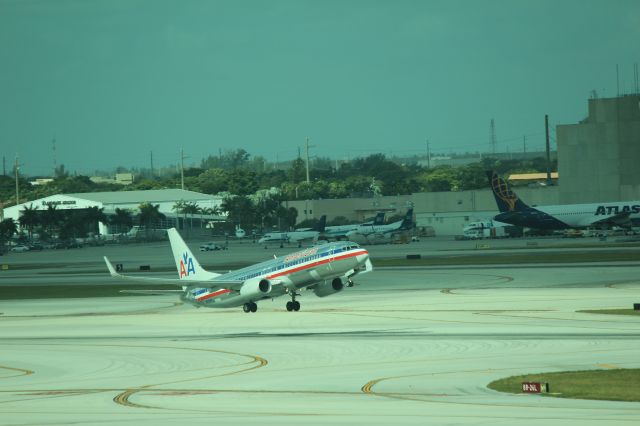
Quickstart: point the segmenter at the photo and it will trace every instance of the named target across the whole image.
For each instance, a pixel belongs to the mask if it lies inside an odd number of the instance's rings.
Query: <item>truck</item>
[[[463,237],[466,239],[504,238],[508,236],[506,232],[506,225],[502,223],[491,220],[481,221],[471,222],[463,228]]]

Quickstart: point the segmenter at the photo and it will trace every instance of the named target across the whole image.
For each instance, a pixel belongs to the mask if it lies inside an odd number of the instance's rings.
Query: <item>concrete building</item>
[[[498,213],[497,206],[491,189],[480,190],[449,192],[434,192],[416,193],[409,195],[362,198],[331,199],[300,201],[288,201],[285,206],[297,208],[299,222],[309,218],[318,218],[326,213],[328,222],[338,216],[344,216],[351,220],[361,222],[373,216],[380,211],[386,212],[388,216],[404,214],[409,207],[413,205],[417,227],[425,227],[430,226],[434,228],[436,235],[461,235],[463,227],[470,222],[490,219]],[[558,204],[558,186],[544,187],[518,187],[517,194],[530,205],[537,205]]]
[[[640,117],[640,95],[626,95],[614,98],[590,99],[588,103],[588,117],[578,124],[556,126],[558,153],[558,170],[560,178],[560,203],[582,203],[633,200],[640,200]]]
[[[116,208],[130,210],[134,215],[139,212],[139,204],[148,203],[159,206],[159,211],[167,217],[163,227],[182,227],[182,215],[174,209],[174,205],[180,201],[194,203],[201,208],[218,208],[222,202],[221,197],[178,189],[165,189],[161,190],[147,190],[112,192],[76,193],[55,195],[23,203],[3,209],[5,219],[12,218],[16,223],[25,207],[46,210],[49,205],[54,205],[59,210],[72,210],[85,209],[93,207],[101,208],[107,216],[115,213]],[[109,234],[108,225],[99,222],[99,234]],[[220,216],[198,215],[196,219],[220,219]]]

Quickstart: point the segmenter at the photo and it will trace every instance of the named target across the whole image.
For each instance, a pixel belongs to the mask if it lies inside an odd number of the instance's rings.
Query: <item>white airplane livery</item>
[[[326,226],[324,231],[321,236],[327,240],[332,239],[338,240],[345,239],[348,232],[358,230],[362,226],[380,225],[384,225],[384,219],[385,213],[379,211],[372,222],[358,224],[342,225]]]
[[[310,248],[224,274],[219,274],[207,271],[201,266],[176,230],[174,228],[167,230],[179,277],[178,279],[128,276],[118,273],[108,259],[104,258],[111,275],[116,278],[152,284],[169,284],[181,286],[183,290],[131,290],[127,292],[143,294],[178,293],[183,301],[197,307],[228,308],[242,306],[245,312],[257,312],[257,301],[287,295],[292,299],[285,304],[288,311],[299,311],[300,304],[296,297],[301,295],[297,291],[304,288],[312,290],[318,297],[324,297],[342,291],[345,286],[353,286],[352,278],[356,275],[369,272],[373,269],[368,252],[352,242],[334,242]]]
[[[298,230],[289,232],[274,232],[268,233],[258,240],[258,244],[265,244],[265,248],[268,243],[297,243],[300,248],[303,242],[313,243],[317,242],[320,235],[324,232],[326,221],[326,215],[322,215],[318,223],[313,229]]]
[[[393,234],[402,231],[410,230],[413,226],[413,208],[410,208],[406,213],[404,219],[396,222],[384,225],[378,225],[374,224],[370,225],[362,224],[355,230],[347,232],[346,237],[351,241],[366,244],[387,243],[391,241]]]
[[[598,227],[609,227],[615,225],[628,228],[640,222],[640,201],[629,201],[583,204],[574,204],[539,206],[531,207],[524,203],[510,187],[506,181],[493,171],[488,171],[487,173],[500,213],[493,218],[501,222],[519,226],[542,229],[559,229]]]

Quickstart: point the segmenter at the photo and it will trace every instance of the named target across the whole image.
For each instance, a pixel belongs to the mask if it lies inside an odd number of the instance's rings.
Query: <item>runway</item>
[[[310,292],[303,292],[301,312],[285,312],[283,298],[259,302],[259,312],[247,315],[239,310],[205,310],[183,305],[170,296],[1,301],[0,311],[0,425],[55,424],[163,424],[179,422],[186,424],[416,424],[637,424],[640,417],[640,403],[571,400],[530,395],[508,395],[489,390],[485,385],[497,378],[526,373],[640,366],[640,323],[637,317],[600,315],[576,312],[584,309],[627,308],[640,300],[638,264],[596,265],[542,267],[516,267],[380,269],[360,279],[357,286],[326,298],[317,298]]]

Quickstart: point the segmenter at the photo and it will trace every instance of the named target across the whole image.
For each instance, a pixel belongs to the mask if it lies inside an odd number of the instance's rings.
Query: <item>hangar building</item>
[[[159,211],[166,216],[165,223],[160,225],[164,228],[175,226],[181,228],[181,214],[174,209],[174,205],[179,201],[194,203],[201,208],[218,208],[222,202],[222,197],[179,189],[163,189],[161,190],[145,190],[113,192],[72,193],[55,195],[23,203],[4,209],[4,219],[12,218],[17,222],[22,212],[26,207],[30,208],[34,207],[40,210],[46,210],[49,205],[55,205],[58,210],[85,209],[93,207],[102,208],[106,215],[114,214],[116,208],[129,210],[135,215],[139,210],[139,205],[143,203],[149,203],[153,205],[159,205]],[[99,222],[99,232],[104,235],[109,233],[108,226]],[[215,217],[203,215],[204,218],[213,218]]]

